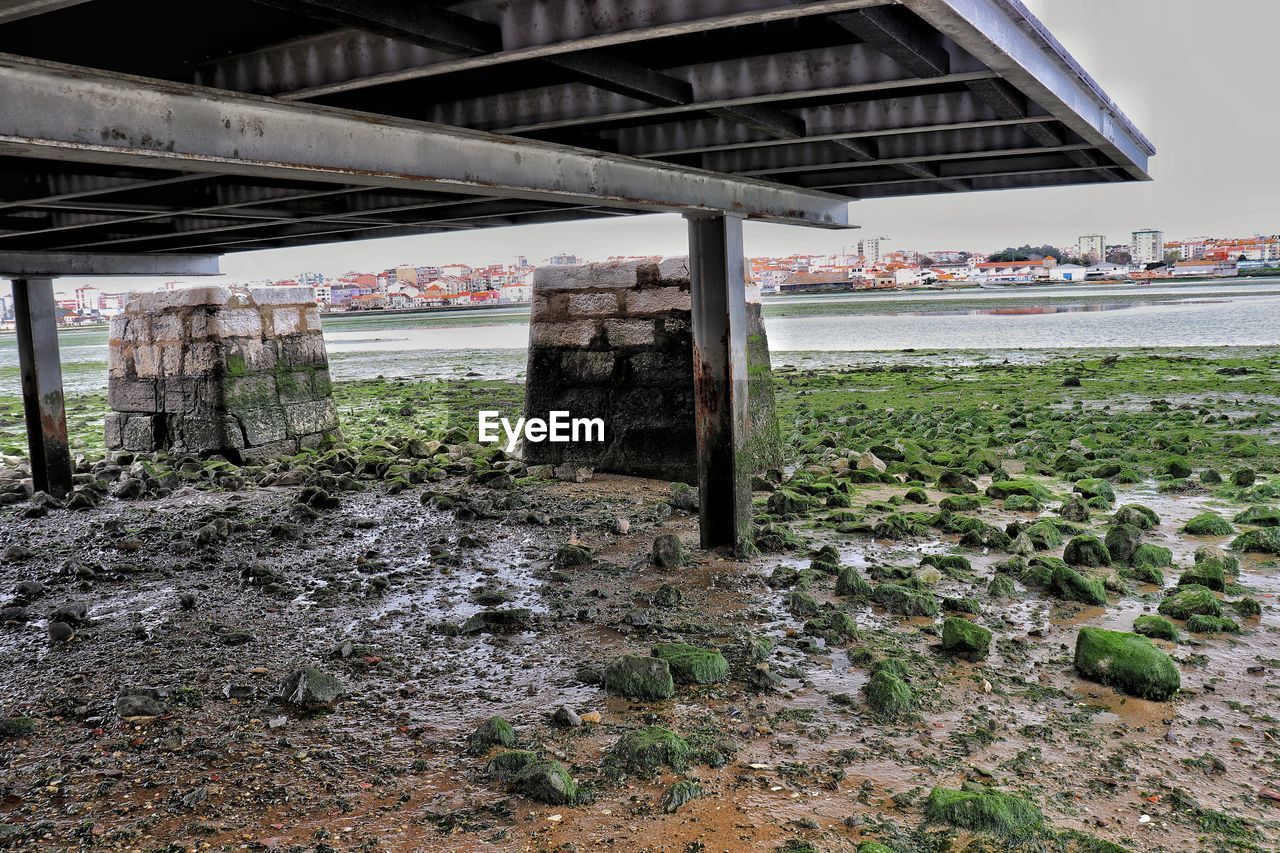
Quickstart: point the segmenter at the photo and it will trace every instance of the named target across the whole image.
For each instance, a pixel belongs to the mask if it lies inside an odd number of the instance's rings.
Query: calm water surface
[[[1037,358],[1026,351],[1070,348],[1264,346],[1280,345],[1280,278],[1236,283],[1140,286],[1130,285],[1071,286],[866,295],[776,297],[765,301],[765,315],[775,362],[808,365],[900,360],[908,350],[952,351],[935,359],[969,361],[986,357]],[[528,332],[528,309],[504,309],[429,315],[381,317],[336,317],[325,320],[325,335],[335,379],[357,379],[378,376],[515,378],[523,373]],[[69,330],[60,335],[66,387],[72,391],[96,391],[105,387],[106,331]],[[0,394],[18,394],[16,348],[12,335],[0,336]]]

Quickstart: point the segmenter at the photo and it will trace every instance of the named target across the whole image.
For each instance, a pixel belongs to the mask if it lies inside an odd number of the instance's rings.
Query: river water
[[[1225,346],[1268,347],[1280,343],[1280,279],[1254,279],[1245,281],[1186,284],[1017,287],[943,292],[767,297],[764,310],[775,364],[812,366],[921,359],[965,363],[983,359],[1040,360],[1053,357],[1051,350],[1120,347],[1200,348]],[[326,341],[335,378],[476,376],[510,379],[523,374],[528,333],[528,309],[511,309],[374,317],[342,316],[324,319]],[[76,393],[104,389],[107,335],[104,329],[65,330],[60,336],[66,388]],[[0,395],[18,394],[16,347],[12,335],[0,337]]]

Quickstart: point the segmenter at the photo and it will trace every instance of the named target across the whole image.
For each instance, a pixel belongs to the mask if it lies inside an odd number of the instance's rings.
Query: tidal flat
[[[19,849],[521,850],[814,851],[1274,851],[1280,830],[1280,349],[1044,351],[1008,358],[960,354],[775,356],[774,384],[788,464],[755,480],[756,556],[744,560],[697,549],[696,494],[675,484],[600,474],[583,484],[540,478],[496,447],[474,444],[478,409],[520,410],[523,387],[506,379],[363,378],[335,384],[346,444],[253,468],[217,459],[102,457],[102,394],[73,394],[67,406],[81,484],[68,509],[0,481],[0,655],[0,844]],[[0,444],[7,476],[15,476],[23,426],[18,400],[0,397]]]

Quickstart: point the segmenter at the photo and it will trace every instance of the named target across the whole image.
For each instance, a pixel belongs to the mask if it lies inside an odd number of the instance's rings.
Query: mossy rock
[[[1263,506],[1252,506],[1233,517],[1235,523],[1261,527],[1280,527],[1280,509]]]
[[[910,515],[903,513],[891,513],[875,524],[873,530],[873,537],[877,539],[898,540],[926,535],[928,531],[924,525]]]
[[[934,566],[949,577],[960,578],[972,573],[973,569],[970,561],[962,555],[950,554],[946,555],[930,554],[921,558],[921,566]]]
[[[822,637],[831,645],[847,644],[857,637],[858,631],[856,623],[847,613],[834,608],[828,607],[821,614],[806,622],[804,628],[806,633]]]
[[[995,576],[988,586],[987,591],[988,596],[992,598],[1008,598],[1013,597],[1016,593],[1016,588],[1012,580],[1006,575],[1001,574]]]
[[[1004,500],[1004,509],[1011,512],[1038,512],[1042,509],[1043,505],[1040,501],[1033,497],[1026,495],[1012,495]]]
[[[985,492],[986,496],[998,500],[1005,500],[1011,496],[1018,495],[1032,498],[1042,502],[1047,502],[1053,498],[1052,492],[1044,486],[1031,480],[1020,479],[1018,480],[1003,480],[994,482],[988,486]]]
[[[1103,502],[1106,507],[1114,504],[1116,497],[1111,483],[1104,479],[1096,478],[1086,478],[1074,482],[1074,491],[1083,496],[1086,501],[1097,499]]]
[[[1191,464],[1187,459],[1177,456],[1166,458],[1163,468],[1163,473],[1171,477],[1178,479],[1184,479],[1190,477],[1194,470]]]
[[[652,655],[667,662],[673,679],[678,683],[704,685],[722,682],[728,678],[728,664],[723,655],[717,650],[700,648],[692,645],[681,643],[658,643],[652,650]]]
[[[1143,636],[1176,642],[1179,638],[1179,631],[1176,625],[1168,619],[1162,616],[1153,614],[1145,614],[1137,617],[1134,622],[1134,632]]]
[[[1192,518],[1183,526],[1182,531],[1190,535],[1205,536],[1227,536],[1235,532],[1233,527],[1227,520],[1217,513],[1212,511],[1207,511]]]
[[[1034,548],[1038,551],[1053,550],[1062,545],[1063,539],[1062,533],[1054,523],[1048,520],[1042,520],[1027,526],[1023,531]]]
[[[1178,581],[1178,587],[1194,585],[1220,592],[1224,591],[1226,583],[1223,564],[1219,561],[1210,559],[1201,561],[1184,571]]]
[[[665,767],[680,772],[687,767],[693,753],[692,749],[686,740],[670,730],[657,726],[648,726],[630,731],[621,736],[606,756],[606,762],[631,773],[640,774],[653,774]]]
[[[1119,575],[1124,578],[1157,586],[1163,586],[1165,579],[1164,572],[1158,567],[1153,565],[1136,563],[1119,570]]]
[[[938,505],[941,510],[953,512],[966,512],[978,509],[981,505],[981,501],[976,498],[965,495],[951,495],[940,500]]]
[[[1112,519],[1114,524],[1130,524],[1144,531],[1150,531],[1160,524],[1160,518],[1155,511],[1143,505],[1137,504],[1126,504],[1117,509]]]
[[[1077,495],[1072,495],[1057,510],[1058,514],[1068,521],[1082,523],[1089,522],[1091,511],[1088,505]]]
[[[890,613],[906,616],[936,616],[940,610],[937,600],[931,593],[914,590],[900,584],[882,583],[873,588],[871,596],[872,601],[882,606]]]
[[[1132,554],[1129,562],[1136,567],[1164,568],[1172,565],[1172,553],[1171,549],[1149,543],[1142,543]]]
[[[835,588],[836,595],[861,599],[866,599],[871,595],[872,587],[861,575],[855,567],[844,567],[837,576]]]
[[[551,805],[571,805],[576,802],[578,795],[577,785],[564,766],[558,761],[551,759],[541,759],[529,763],[522,768],[512,781],[514,789],[526,797]]]
[[[662,700],[671,698],[674,694],[674,683],[668,663],[659,658],[630,655],[622,655],[610,663],[604,670],[604,686],[609,692],[625,697],[644,700]]]
[[[915,487],[910,489],[904,494],[903,499],[908,502],[918,504],[929,504],[929,497],[923,488]]]
[[[1082,627],[1079,632],[1075,649],[1074,665],[1077,672],[1084,678],[1098,682],[1139,698],[1162,701],[1172,698],[1180,688],[1180,674],[1172,659],[1145,637],[1137,634],[1089,627]]]
[[[1261,603],[1252,597],[1245,597],[1229,604],[1241,618],[1251,619],[1260,618],[1262,611]]]
[[[559,548],[553,561],[554,568],[564,569],[589,565],[594,562],[591,552],[585,548],[571,543],[567,543]]]
[[[1129,563],[1134,553],[1141,543],[1141,531],[1137,526],[1126,524],[1112,525],[1107,531],[1104,542],[1112,561],[1123,564]]]
[[[803,541],[797,537],[787,526],[780,524],[765,524],[756,529],[754,538],[756,548],[763,552],[778,552],[797,549],[803,546]]]
[[[1064,551],[1063,560],[1070,566],[1098,567],[1107,566],[1111,563],[1111,555],[1106,545],[1095,536],[1086,534],[1073,538],[1067,545]]]
[[[977,833],[992,835],[1012,841],[1024,841],[1042,834],[1045,830],[1044,817],[1040,808],[1028,800],[991,789],[961,790],[934,787],[925,803],[925,816],[930,822],[946,824]]]
[[[480,724],[468,738],[467,747],[467,752],[473,755],[483,755],[493,748],[498,746],[510,748],[515,745],[516,737],[513,727],[504,719],[499,716],[492,716]]]
[[[1186,628],[1189,632],[1209,634],[1226,633],[1240,633],[1240,628],[1239,624],[1228,618],[1218,616],[1200,615],[1195,615],[1186,621]]]
[[[1222,616],[1222,604],[1209,588],[1195,584],[1180,587],[1178,591],[1162,600],[1158,607],[1158,613],[1171,618],[1186,620],[1196,615]]]
[[[684,805],[693,800],[707,796],[706,792],[696,780],[680,780],[667,788],[662,797],[661,804],[663,812],[667,814],[674,814]]]
[[[766,504],[769,512],[780,517],[797,516],[806,513],[813,503],[811,498],[792,489],[782,488],[772,493],[768,499]]]
[[[974,615],[979,615],[982,611],[980,602],[976,599],[971,597],[945,597],[942,602],[942,608],[944,612],[953,613],[960,613]]]
[[[1268,527],[1250,531],[1235,538],[1230,545],[1231,549],[1237,551],[1262,553],[1280,556],[1280,528],[1274,527]]]
[[[486,765],[486,772],[506,782],[512,782],[524,768],[537,761],[537,755],[533,752],[521,750],[509,750],[496,754]]]
[[[863,842],[857,849],[857,853],[896,853],[893,849],[877,842]]]
[[[914,704],[914,695],[910,688],[899,676],[887,671],[882,670],[873,673],[864,688],[869,707],[877,717],[888,720],[895,720],[910,713]]]
[[[1059,566],[1053,570],[1050,585],[1050,591],[1063,600],[1074,601],[1096,606],[1106,606],[1107,598],[1104,586],[1100,580],[1087,577],[1067,566]]]
[[[809,617],[817,614],[820,608],[818,601],[810,594],[802,589],[796,589],[788,593],[785,599],[788,610],[793,615],[800,617]]]
[[[974,661],[980,660],[988,656],[992,635],[991,631],[969,620],[958,617],[948,617],[944,619],[942,630],[942,649],[944,653]]]

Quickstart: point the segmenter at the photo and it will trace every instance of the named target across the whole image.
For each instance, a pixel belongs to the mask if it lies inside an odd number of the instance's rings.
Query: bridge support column
[[[62,498],[72,491],[72,464],[69,450],[56,321],[52,278],[19,278],[12,281],[20,373],[34,489]]]
[[[749,429],[746,302],[742,218],[736,216],[687,214],[689,232],[696,434],[700,499],[701,547],[731,546],[738,555],[752,550],[750,477],[754,466],[747,447]]]

